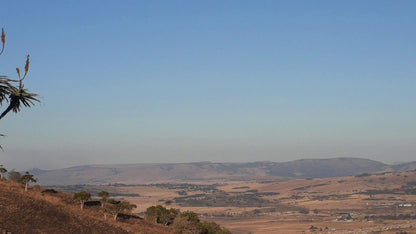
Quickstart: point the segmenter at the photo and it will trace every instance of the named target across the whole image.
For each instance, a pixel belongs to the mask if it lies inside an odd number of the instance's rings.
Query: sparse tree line
[[[201,221],[197,213],[190,211],[180,212],[180,210],[173,208],[168,209],[160,205],[148,207],[145,216],[146,220],[153,223],[172,227],[175,233],[215,234],[229,234],[230,232],[222,228],[217,224],[213,222]],[[127,201],[119,201],[110,197],[110,193],[106,191],[102,191],[97,194],[99,198],[99,205],[101,206],[101,210],[105,220],[107,220],[108,216],[112,216],[113,220],[116,221],[120,214],[130,213],[137,206]],[[0,170],[1,180],[6,180],[21,184],[22,184],[27,192],[31,182],[37,182],[37,179],[27,171],[23,174],[14,170],[9,171],[2,165],[0,165]],[[93,201],[91,194],[86,191],[81,191],[73,194],[73,200],[78,201],[80,205],[80,209],[84,210],[87,202]],[[169,200],[164,204],[169,205],[173,202]],[[7,172],[7,180],[5,175]],[[56,193],[56,191],[52,189],[53,192]]]
[[[153,223],[172,227],[175,233],[216,234],[229,234],[230,232],[222,228],[214,222],[200,221],[198,214],[191,211],[186,211],[181,213],[178,209],[172,208],[168,209],[160,205],[148,207],[145,216],[146,220]],[[97,194],[99,198],[99,202],[104,219],[107,220],[108,216],[112,216],[113,220],[116,221],[120,214],[130,213],[137,206],[127,201],[118,201],[110,197],[109,191],[102,191]],[[9,171],[2,165],[0,165],[0,175],[1,180],[6,180],[22,184],[27,192],[31,182],[37,182],[37,179],[27,171],[23,174],[14,170]],[[81,210],[84,210],[86,203],[92,201],[90,192],[85,191],[81,191],[73,194],[73,199],[79,202]],[[169,200],[164,203],[169,206],[173,201]],[[5,175],[7,172],[7,179]]]
[[[212,234],[231,234],[228,230],[222,228],[217,224],[213,222],[201,221],[197,213],[190,211],[180,212],[180,210],[173,208],[166,208],[160,205],[148,207],[146,211],[145,218],[149,222],[171,227],[175,233]],[[118,201],[111,197],[109,192],[105,191],[102,191],[97,194],[99,201],[95,200],[99,205],[105,220],[107,220],[108,216],[112,216],[113,220],[117,221],[120,214],[129,215],[137,206],[127,201]],[[0,165],[0,170],[1,180],[13,182],[21,184],[27,192],[31,182],[37,182],[37,179],[27,171],[23,174],[14,170],[9,171],[2,165]],[[85,209],[87,202],[94,202],[90,193],[86,191],[81,191],[73,194],[73,201],[79,201],[81,211]],[[44,191],[55,193],[57,193],[54,189],[45,189]],[[169,200],[164,203],[167,205],[171,205],[173,201]],[[7,180],[5,175],[7,172]]]
[[[31,174],[27,171],[22,175],[21,173],[14,170],[9,171],[2,165],[0,165],[0,179],[2,180],[6,180],[5,174],[8,173],[7,179],[21,184],[24,185],[25,189],[25,191],[28,191],[30,184],[31,183],[35,183],[37,182],[37,178],[33,177],[35,176]]]
[[[175,233],[215,234],[229,234],[230,232],[222,228],[217,224],[213,222],[201,221],[197,213],[190,211],[181,212],[177,209],[173,208],[168,209],[160,205],[148,207],[145,216],[146,220],[153,223],[172,227]],[[118,201],[110,197],[110,193],[106,191],[102,191],[97,194],[99,198],[99,205],[101,206],[101,210],[105,220],[107,220],[108,216],[112,216],[113,220],[116,221],[120,214],[130,213],[137,206],[127,201]],[[1,180],[6,180],[22,184],[27,192],[31,182],[37,182],[37,179],[27,171],[23,174],[14,170],[9,171],[2,165],[0,165],[0,170]],[[81,210],[84,210],[86,203],[92,201],[90,192],[85,191],[81,191],[73,194],[73,199],[79,202]],[[164,203],[168,205],[172,204],[172,200],[169,200]],[[5,175],[7,172],[7,180]]]
[[[230,234],[229,231],[222,228],[217,224],[213,222],[201,221],[197,213],[191,211],[181,212],[177,209],[173,208],[168,209],[160,205],[148,207],[145,216],[146,220],[153,223],[172,227],[175,233],[184,233],[207,234]],[[106,191],[102,191],[97,194],[100,198],[101,206],[105,221],[107,220],[107,216],[112,215],[114,220],[116,221],[118,216],[123,213],[126,212],[130,213],[137,206],[127,201],[118,201],[110,197],[110,194]],[[85,191],[74,193],[74,199],[79,201],[81,209],[83,210],[87,201],[91,200],[91,194]],[[167,206],[172,202],[166,202]]]
[[[118,201],[112,198],[110,198],[110,194],[106,191],[102,191],[97,194],[100,198],[101,206],[103,212],[104,218],[106,221],[108,215],[112,215],[114,220],[116,221],[119,214],[123,212],[127,211],[131,212],[133,209],[137,207],[137,206],[127,201]],[[74,194],[74,199],[79,201],[80,203],[81,210],[83,210],[87,201],[91,200],[91,194],[85,191],[81,191]]]
[[[166,226],[170,226],[174,229],[174,233],[185,233],[208,234],[231,234],[228,230],[222,228],[214,222],[201,221],[198,214],[194,212],[190,211],[186,211],[181,213],[178,209],[172,208],[168,209],[160,205],[148,207],[147,209],[145,218],[149,221],[155,223],[161,224]]]

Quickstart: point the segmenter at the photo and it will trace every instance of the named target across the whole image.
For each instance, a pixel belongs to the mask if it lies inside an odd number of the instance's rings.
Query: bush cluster
[[[180,213],[179,210],[172,208],[168,209],[160,205],[147,208],[146,215],[146,219],[152,222],[162,224],[167,226],[171,226],[176,234],[183,233],[212,234],[231,234],[228,230],[222,228],[214,222],[201,221],[197,213],[190,211]]]

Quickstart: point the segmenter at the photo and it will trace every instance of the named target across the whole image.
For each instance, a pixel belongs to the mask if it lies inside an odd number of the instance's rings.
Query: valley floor
[[[243,181],[182,181],[135,185],[131,184],[103,185],[92,185],[73,187],[62,187],[62,189],[88,190],[97,191],[106,190],[115,195],[117,199],[125,199],[137,205],[136,212],[143,216],[146,208],[155,205],[162,205],[179,209],[182,211],[191,210],[201,215],[201,219],[215,222],[236,234],[261,233],[416,233],[416,171],[390,172],[371,175],[367,174],[345,177],[318,179],[302,179],[282,181],[259,180]]]

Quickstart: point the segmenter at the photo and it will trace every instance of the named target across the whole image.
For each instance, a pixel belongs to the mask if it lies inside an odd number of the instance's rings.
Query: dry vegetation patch
[[[345,177],[313,179],[301,179],[281,181],[262,180],[256,181],[229,181],[219,180],[199,181],[184,181],[172,183],[158,183],[138,185],[118,185],[105,189],[120,194],[140,194],[140,196],[119,196],[139,206],[134,212],[144,212],[148,206],[163,205],[183,211],[192,211],[199,214],[202,220],[213,221],[230,230],[234,233],[328,233],[369,233],[401,231],[411,233],[415,231],[416,223],[416,193],[416,171],[395,173],[390,172],[373,175],[367,174]]]
[[[0,230],[15,233],[169,233],[170,229],[160,226],[148,223],[142,220],[134,222],[128,219],[122,222],[104,221],[102,213],[100,209],[96,207],[87,208],[81,211],[77,202],[73,201],[72,195],[64,192],[48,193],[42,193],[37,189],[32,189],[27,192],[25,192],[21,185],[7,181],[0,181],[0,221]]]

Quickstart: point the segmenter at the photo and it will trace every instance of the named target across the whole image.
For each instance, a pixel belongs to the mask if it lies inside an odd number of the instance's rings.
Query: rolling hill
[[[385,164],[377,161],[359,158],[332,158],[328,159],[307,159],[285,162],[262,162],[240,163],[218,163],[208,162],[186,163],[146,164],[94,165],[79,166],[61,169],[51,170],[46,170],[34,169],[30,171],[38,178],[41,185],[62,185],[85,184],[99,184],[118,183],[133,184],[162,182],[204,180],[219,180],[223,179],[232,180],[254,180],[258,179],[273,180],[280,180],[290,178],[320,178],[337,177],[355,175],[363,173],[371,173],[387,171],[395,171],[412,170],[416,169],[416,164],[415,162],[392,165]]]

